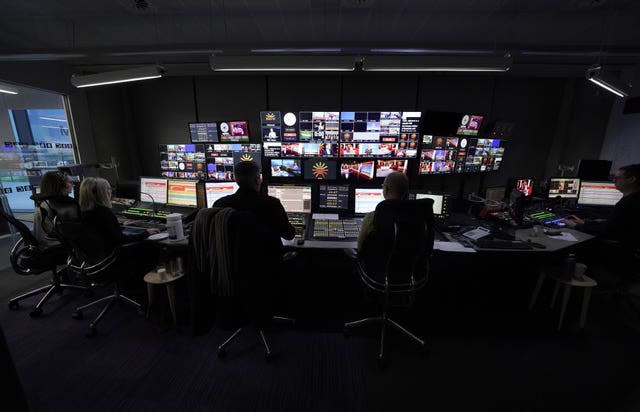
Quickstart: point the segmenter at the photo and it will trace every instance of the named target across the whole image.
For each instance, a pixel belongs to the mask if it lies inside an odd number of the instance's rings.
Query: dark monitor
[[[169,179],[167,182],[167,204],[172,206],[193,207],[197,207],[197,182],[195,181]]]
[[[208,122],[206,123],[189,123],[189,129],[191,141],[193,143],[207,142],[211,142],[215,143],[219,142],[218,127],[217,122]]]
[[[310,213],[312,203],[311,186],[284,186],[268,185],[268,195],[278,198],[282,204],[286,212],[301,213]]]
[[[334,160],[330,160],[322,158],[315,158],[315,159],[304,160],[304,180],[335,180],[337,176],[337,162]]]
[[[569,198],[574,199],[578,198],[579,189],[580,185],[580,178],[567,178],[559,177],[557,178],[551,178],[549,183],[549,187],[548,198]]]
[[[621,192],[617,190],[614,183],[610,182],[586,181],[581,181],[579,195],[577,203],[584,206],[615,206],[623,196]]]
[[[318,193],[318,203],[317,210],[320,212],[345,212],[349,210],[350,200],[350,185],[324,184],[319,184]]]
[[[524,194],[525,197],[530,197],[533,195],[534,185],[534,178],[519,178],[514,180],[514,189],[519,192]]]
[[[605,181],[609,179],[609,177],[612,165],[612,162],[607,160],[593,160],[581,159],[578,168],[577,177],[584,180],[601,181]]]
[[[502,186],[500,187],[489,187],[485,189],[485,200],[491,201],[494,202],[501,202],[505,199],[506,193],[506,187]]]
[[[442,219],[448,215],[448,196],[444,194],[417,193],[416,192],[415,197],[416,200],[425,199],[433,199],[433,211],[434,217]]]
[[[139,201],[150,202],[158,204],[167,204],[167,178],[147,177],[140,177],[139,193],[140,193]],[[123,197],[119,193],[117,197]]]

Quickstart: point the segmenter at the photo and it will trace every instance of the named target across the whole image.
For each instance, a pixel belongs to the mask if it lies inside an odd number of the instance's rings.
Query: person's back
[[[61,243],[55,238],[54,234],[53,214],[47,201],[38,201],[34,213],[34,225],[33,229],[34,235],[38,241],[40,247],[45,248],[56,246]],[[67,196],[71,193],[73,186],[70,178],[62,172],[54,171],[49,171],[43,175],[40,185],[40,191],[37,198],[47,198],[57,196]]]

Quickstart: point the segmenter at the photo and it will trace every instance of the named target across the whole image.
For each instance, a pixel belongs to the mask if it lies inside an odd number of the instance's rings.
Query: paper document
[[[565,241],[577,242],[578,240],[573,234],[566,232],[562,232],[560,235],[556,236],[549,236],[550,239],[564,240]]]
[[[460,243],[456,241],[455,242],[441,241],[436,240],[434,243],[434,249],[443,251],[454,252],[475,253],[476,251],[475,249],[466,247]]]

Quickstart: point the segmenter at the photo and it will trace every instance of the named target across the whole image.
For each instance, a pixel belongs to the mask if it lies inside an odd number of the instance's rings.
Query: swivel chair
[[[430,259],[432,254],[434,241],[432,199],[410,200],[385,200],[377,205],[374,216],[374,231],[365,241],[361,250],[358,254],[357,270],[365,286],[381,298],[382,313],[378,316],[345,323],[344,330],[347,336],[353,327],[374,323],[381,325],[378,358],[379,366],[384,366],[385,358],[385,339],[387,326],[391,326],[424,348],[426,342],[390,318],[389,312],[392,307],[410,307],[413,303],[417,292],[425,286],[428,280]]]
[[[246,325],[250,324],[256,329],[261,342],[265,349],[265,359],[269,362],[272,358],[272,352],[264,332],[264,327],[271,321],[295,323],[293,319],[272,315],[272,280],[269,276],[277,269],[279,259],[274,251],[266,250],[265,230],[259,225],[253,213],[239,211],[229,208],[210,208],[200,210],[192,228],[196,260],[201,261],[209,259],[210,264],[205,263],[199,271],[212,274],[210,281],[212,292],[219,303],[217,307],[218,323],[242,323],[217,349],[217,355],[221,358],[226,356],[228,347],[240,334]],[[201,251],[211,251],[211,256],[200,256]],[[219,244],[222,239],[226,244]],[[212,224],[216,229],[211,230]]]
[[[95,305],[106,302],[106,304],[99,313],[88,325],[87,337],[94,337],[97,333],[97,325],[103,317],[112,307],[117,302],[123,302],[137,309],[138,313],[142,315],[142,305],[121,293],[117,281],[126,269],[125,265],[120,257],[124,249],[132,246],[132,244],[126,244],[118,247],[112,251],[105,252],[101,245],[101,240],[94,234],[86,230],[85,226],[79,221],[65,221],[61,219],[56,219],[55,228],[61,239],[72,251],[67,261],[67,267],[70,272],[83,279],[93,288],[103,287],[113,283],[114,287],[112,294],[101,298],[88,304],[77,307],[72,317],[79,320],[84,319],[83,311]]]
[[[26,225],[1,209],[0,216],[3,219],[19,233],[21,237],[10,251],[10,262],[13,269],[18,275],[38,275],[47,271],[51,271],[52,275],[50,284],[33,290],[13,298],[8,303],[9,308],[13,310],[18,309],[20,301],[42,293],[44,295],[30,313],[30,317],[39,317],[43,312],[42,306],[56,293],[62,294],[65,289],[88,291],[85,287],[64,282],[62,277],[66,270],[58,271],[58,266],[65,265],[68,254],[66,249],[62,244],[49,247],[42,247]]]

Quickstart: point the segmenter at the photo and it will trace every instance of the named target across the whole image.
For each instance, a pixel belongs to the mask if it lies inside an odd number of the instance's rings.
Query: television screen
[[[220,137],[220,141],[225,143],[230,142],[249,142],[248,121],[219,121]]]
[[[330,112],[299,112],[299,141],[306,142],[312,141],[317,142],[338,142],[340,129],[340,113],[336,111]]]
[[[389,175],[393,172],[399,172],[407,175],[408,167],[408,160],[404,160],[376,160],[376,166],[375,177],[380,178],[385,177]]]
[[[425,199],[433,199],[433,213],[435,217],[441,217],[447,213],[447,207],[446,196],[442,194],[436,194],[416,193],[415,197],[416,200]]]
[[[301,170],[300,159],[270,159],[271,169],[271,177],[297,177],[301,175]]]
[[[315,158],[315,159],[304,160],[304,179],[309,180],[335,180],[337,175],[337,162],[334,160],[329,160],[321,158]]]
[[[373,189],[357,188],[355,190],[355,213],[360,214],[368,213],[374,211],[378,203],[384,200],[383,193],[383,189],[371,188]]]
[[[277,142],[281,141],[281,113],[278,111],[260,111],[260,120],[261,124],[262,136],[264,142]]]
[[[238,185],[234,182],[206,182],[205,187],[207,207],[211,208],[216,201],[221,198],[235,193],[238,189]]]
[[[174,180],[170,179],[168,181],[167,196],[167,204],[177,206],[197,207],[197,199],[196,188],[197,182],[193,181]]]
[[[502,141],[498,139],[471,139],[466,159],[465,166],[465,172],[482,172],[499,170],[504,154],[504,148],[500,146]]]
[[[460,135],[473,136],[477,136],[480,130],[484,117],[480,115],[473,115],[465,114],[462,118],[460,122],[460,126],[458,127],[457,134]]]
[[[577,198],[578,196],[580,184],[580,178],[551,178],[549,184],[549,189],[548,198],[554,198],[558,197],[563,198]]]
[[[203,142],[212,142],[216,143],[219,142],[218,127],[216,122],[208,122],[206,123],[189,123],[189,129],[191,141],[192,143]]]
[[[515,188],[518,192],[522,193],[527,197],[528,197],[532,196],[533,192],[534,184],[534,180],[532,179],[517,179],[515,182]]]
[[[203,179],[206,177],[205,156],[204,145],[200,144],[169,144],[165,145],[160,145],[160,160],[161,176],[187,179]]]
[[[319,187],[319,194],[318,207],[322,210],[347,210],[349,207],[349,185],[329,185],[321,184]]]
[[[592,206],[615,206],[623,196],[621,192],[617,190],[614,183],[610,182],[586,181],[581,181],[578,202],[579,205]]]
[[[140,177],[140,201],[145,202],[150,202],[158,204],[167,204],[167,178]]]
[[[286,212],[301,213],[311,213],[311,186],[282,186],[268,185],[268,195],[278,198],[282,204]]]
[[[371,181],[374,177],[374,163],[373,159],[368,161],[343,161],[340,166],[340,170],[341,178],[348,181],[360,182],[365,181]]]
[[[287,157],[338,157],[338,145],[334,143],[283,143],[281,150],[282,156]]]
[[[261,170],[262,163],[260,157],[261,144],[211,144],[205,145],[206,163],[206,172],[209,180],[224,181],[234,181],[233,169],[235,164],[243,160],[253,160]]]

